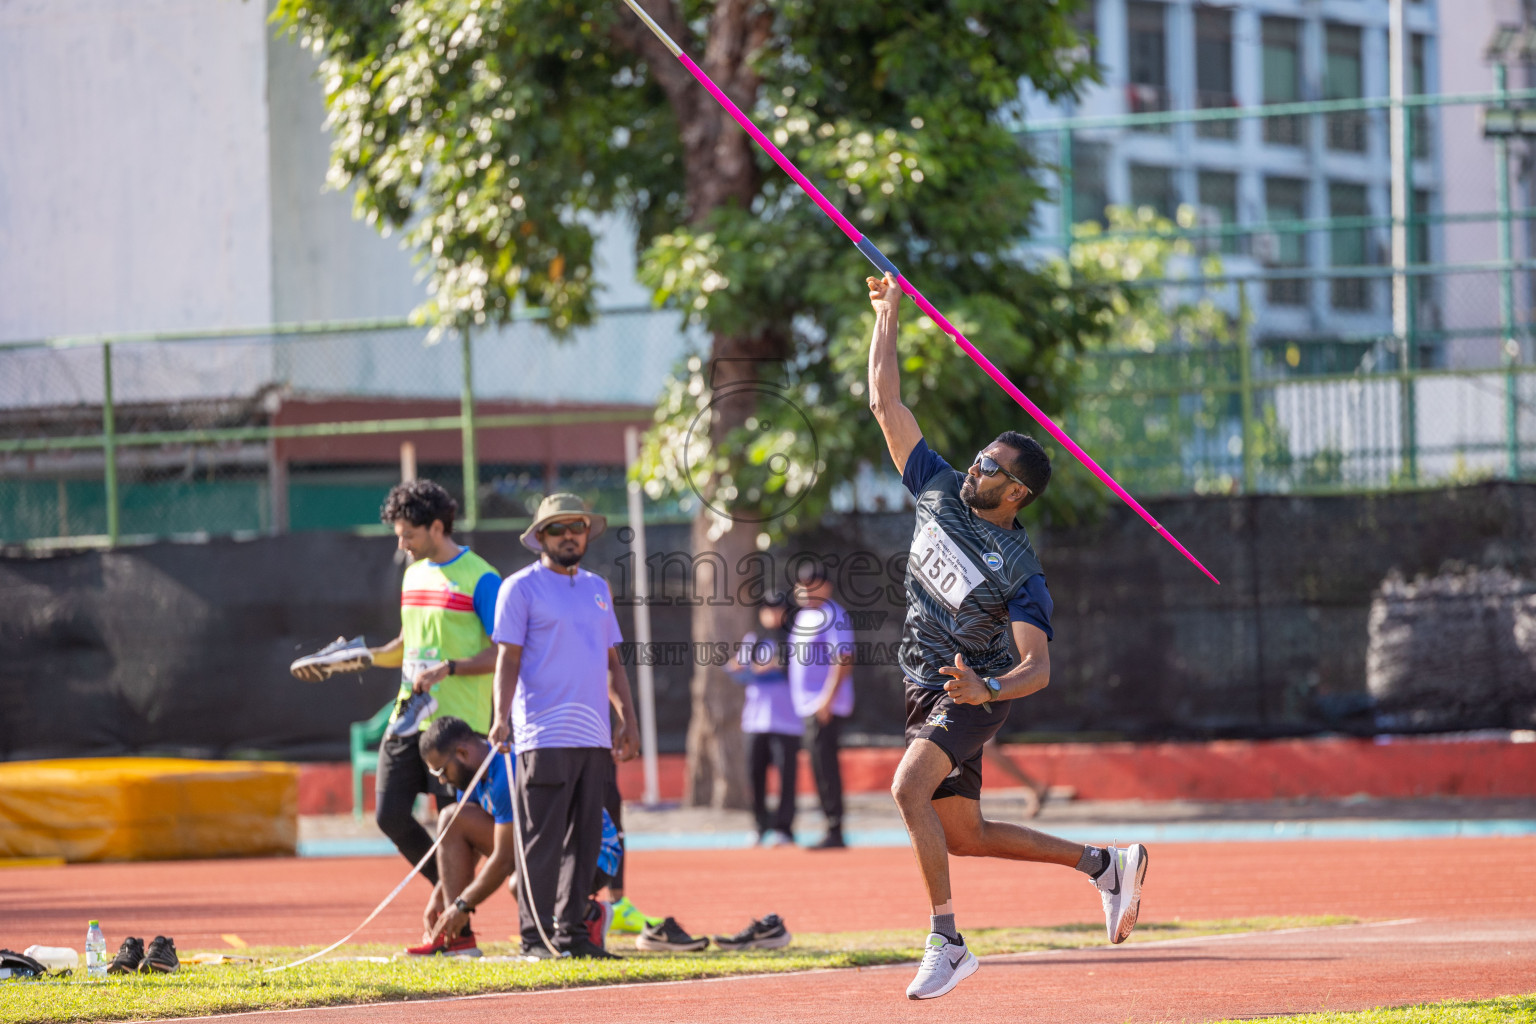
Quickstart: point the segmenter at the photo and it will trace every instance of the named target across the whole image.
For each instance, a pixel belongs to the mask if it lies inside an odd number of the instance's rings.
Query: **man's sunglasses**
[[[574,536],[584,535],[588,529],[588,523],[583,520],[569,523],[557,523],[546,526],[542,532],[548,536],[558,538],[569,533]]]
[[[1032,492],[1028,485],[1016,476],[1002,467],[995,459],[983,452],[978,452],[972,466],[979,468],[981,474],[990,478],[1000,472],[1011,480]]]

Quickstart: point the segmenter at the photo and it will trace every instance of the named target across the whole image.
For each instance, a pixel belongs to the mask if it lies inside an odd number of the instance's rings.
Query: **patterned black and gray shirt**
[[[905,579],[907,607],[899,659],[906,678],[920,686],[940,690],[949,679],[937,670],[953,665],[956,652],[963,654],[967,665],[982,677],[1004,674],[1013,661],[1009,621],[1029,621],[1051,637],[1052,602],[1041,567],[1026,532],[1015,521],[1013,530],[998,527],[975,515],[959,494],[966,475],[952,468],[920,439],[904,465],[903,482],[917,500],[916,521]]]

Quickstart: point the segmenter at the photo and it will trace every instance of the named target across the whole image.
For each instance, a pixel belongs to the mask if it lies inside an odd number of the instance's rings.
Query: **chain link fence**
[[[1079,362],[1078,397],[1064,424],[1133,494],[1317,493],[1442,485],[1527,476],[1536,468],[1536,251],[1532,238],[1535,152],[1524,138],[1485,139],[1484,110],[1536,103],[1534,90],[1410,98],[1402,109],[1377,98],[1239,108],[1206,97],[1195,110],[1084,117],[1020,129],[1056,190],[1027,246],[1041,263],[1066,261],[1080,281],[1153,298],[1159,328],[1134,323],[1137,345],[1087,352]],[[647,425],[667,372],[704,343],[672,311],[611,309],[566,340],[554,340],[534,316],[502,329],[436,339],[403,321],[293,326],[224,333],[60,339],[0,344],[0,543],[80,545],[140,537],[373,528],[386,489],[409,473],[441,480],[460,500],[465,520],[482,527],[515,526],[551,488],[575,490],[610,515],[625,511],[623,430]],[[1400,109],[1410,158],[1393,164],[1389,130]],[[1144,272],[1136,246],[1158,242],[1161,277]],[[689,514],[681,502],[647,504],[657,519]],[[1197,307],[1216,313],[1193,328],[1176,314]]]
[[[426,330],[399,321],[275,327],[257,331],[15,342],[0,344],[0,543],[71,546],[142,538],[258,534],[297,530],[376,528],[383,496],[404,475],[431,477],[454,493],[469,524],[494,527],[527,518],[541,496],[554,488],[575,491],[609,515],[626,509],[623,431],[648,424],[665,376],[697,343],[673,313],[648,309],[614,309],[568,339],[555,339],[533,317],[508,327],[433,341]],[[660,519],[686,514],[676,503],[650,503],[647,514]]]

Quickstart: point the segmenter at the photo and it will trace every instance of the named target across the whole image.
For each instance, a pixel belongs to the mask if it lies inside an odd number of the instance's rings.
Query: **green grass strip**
[[[1246,1018],[1240,1024],[1512,1024],[1536,1021],[1536,994],[1475,1001],[1450,1001],[1350,1012],[1327,1012],[1270,1017],[1260,1019]]]
[[[638,953],[629,937],[617,937],[609,944],[625,957],[618,961],[571,960],[533,963],[455,958],[402,959],[396,946],[364,945],[345,947],[324,960],[286,971],[266,974],[265,967],[293,960],[311,949],[267,948],[220,952],[252,956],[253,962],[204,966],[185,963],[178,974],[119,976],[92,980],[80,975],[45,979],[0,981],[0,1024],[68,1024],[72,1022],[133,1020],[481,994],[870,966],[913,961],[921,957],[920,936],[912,930],[799,935],[785,951],[670,955]],[[1084,947],[1103,944],[1103,926],[1085,924],[1033,929],[985,929],[966,932],[969,945],[979,955]],[[1193,922],[1142,922],[1130,941],[1161,941],[1219,934],[1347,924],[1355,920],[1344,916]],[[511,943],[483,943],[487,959],[514,953]],[[375,957],[383,962],[373,962],[339,957]],[[1445,1018],[1478,1022],[1484,1018]],[[195,951],[182,952],[184,962]]]

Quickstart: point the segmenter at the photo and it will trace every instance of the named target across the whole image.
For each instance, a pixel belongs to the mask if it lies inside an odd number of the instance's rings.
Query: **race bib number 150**
[[[910,553],[910,567],[927,590],[953,611],[958,611],[962,601],[984,578],[982,572],[947,535],[938,524],[930,521],[923,524],[914,539]]]

